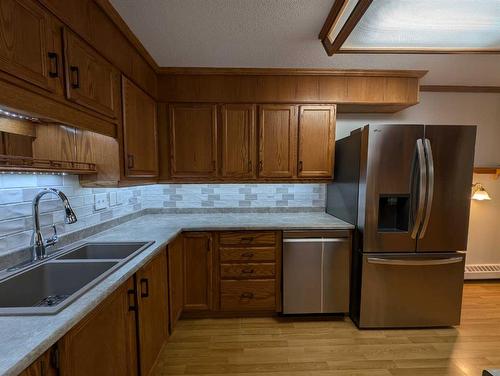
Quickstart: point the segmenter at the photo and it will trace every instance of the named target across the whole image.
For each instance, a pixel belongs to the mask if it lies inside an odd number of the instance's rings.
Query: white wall
[[[419,104],[394,114],[339,114],[337,122],[337,138],[345,137],[353,130],[365,124],[390,123],[419,123],[438,124],[477,125],[478,129],[476,143],[475,166],[500,165],[500,93],[440,93],[422,92]],[[474,175],[474,182],[483,182],[493,197],[493,201],[485,202],[472,202],[469,232],[468,255],[467,263],[500,263],[500,179],[496,180],[487,175]]]

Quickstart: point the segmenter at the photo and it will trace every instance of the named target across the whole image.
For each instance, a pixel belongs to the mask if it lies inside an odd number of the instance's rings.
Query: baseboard
[[[471,264],[465,266],[465,280],[471,280],[492,279],[500,279],[500,264]]]

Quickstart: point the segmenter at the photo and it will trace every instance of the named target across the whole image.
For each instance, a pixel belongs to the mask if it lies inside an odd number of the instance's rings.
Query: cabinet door
[[[171,145],[171,177],[214,177],[217,173],[217,148],[216,105],[172,105],[169,109],[170,141]]]
[[[109,63],[82,40],[74,34],[65,28],[63,35],[64,35],[66,83],[66,94],[68,99],[97,112],[114,119],[118,118],[120,108],[119,99],[119,72]]]
[[[95,375],[106,376],[125,375],[130,376],[138,374],[137,363],[137,357],[134,294],[134,284],[132,278],[125,283],[64,336],[58,344],[60,352],[60,376],[82,376]]]
[[[54,92],[60,83],[61,62],[60,49],[53,35],[53,24],[51,15],[33,1],[25,0],[1,0],[0,5],[0,69],[14,76],[44,89]]]
[[[221,152],[222,156],[221,163],[221,173],[222,177],[231,178],[254,178],[256,175],[256,140],[255,105],[238,104],[221,106]]]
[[[184,233],[184,311],[195,310],[212,310],[213,279],[212,266],[213,265],[212,258],[212,237],[210,233]]]
[[[335,106],[300,106],[299,128],[298,135],[298,176],[306,178],[330,178],[333,174],[333,163],[335,139]]]
[[[276,178],[287,178],[294,177],[296,173],[297,123],[297,107],[288,105],[261,105],[259,113],[259,177]]]
[[[168,317],[167,256],[166,249],[150,262],[137,272],[137,287],[139,314],[139,346],[141,375],[148,375],[154,364],[162,347],[168,336]]]
[[[168,265],[169,287],[169,300],[170,304],[169,308],[170,316],[170,329],[171,333],[182,313],[184,302],[184,263],[183,240],[182,236],[175,238],[174,242],[170,243],[168,247]]]
[[[18,376],[54,376],[58,375],[57,370],[53,365],[52,359],[53,355],[53,349],[49,349],[32,364]]]
[[[129,177],[154,177],[158,176],[158,158],[157,135],[157,119],[156,104],[155,100],[126,78],[122,77],[123,119],[123,136],[125,163],[125,174]]]

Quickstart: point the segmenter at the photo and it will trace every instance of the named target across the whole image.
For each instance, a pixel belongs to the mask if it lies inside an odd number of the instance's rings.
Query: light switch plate
[[[94,205],[96,211],[98,210],[102,210],[108,208],[109,206],[108,196],[107,193],[102,193],[98,194],[95,194]]]
[[[109,198],[110,206],[116,206],[118,204],[117,199],[117,193],[115,192],[110,192],[109,194]]]

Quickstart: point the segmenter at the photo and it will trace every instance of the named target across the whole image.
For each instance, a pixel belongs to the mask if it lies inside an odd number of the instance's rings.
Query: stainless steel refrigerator
[[[432,125],[413,125],[368,125],[352,132],[351,135],[336,142],[334,181],[327,188],[327,212],[356,226],[353,241],[350,313],[353,320],[360,328],[450,326],[459,324],[460,319],[466,249],[467,245],[470,199],[476,131],[476,126]]]

